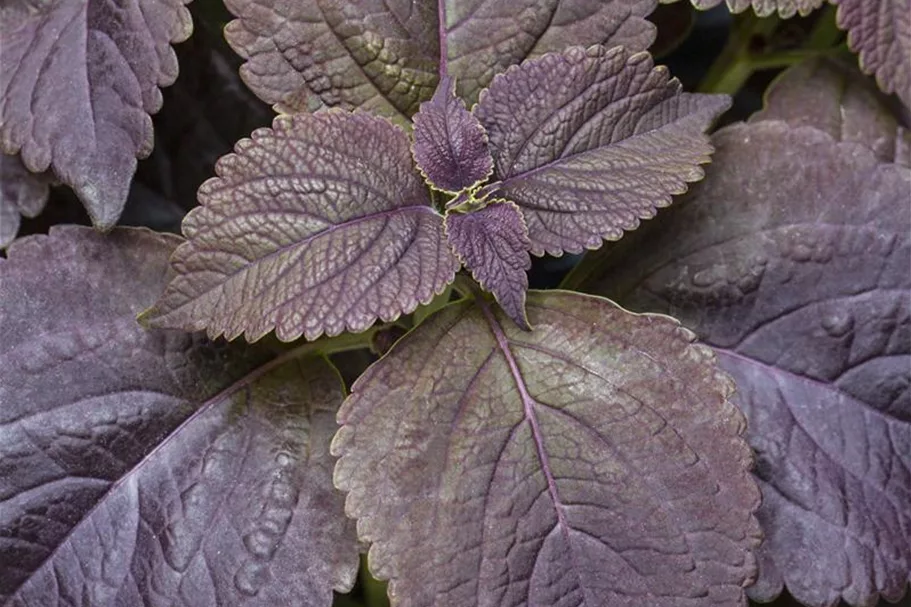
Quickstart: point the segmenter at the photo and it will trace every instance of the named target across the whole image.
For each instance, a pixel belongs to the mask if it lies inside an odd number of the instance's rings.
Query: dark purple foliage
[[[448,239],[458,257],[483,288],[493,293],[499,305],[514,322],[524,329],[530,330],[525,310],[525,303],[528,280],[526,272],[531,266],[529,251],[530,244],[525,224],[520,211],[513,203],[506,201],[493,201],[482,209],[470,213],[450,212],[446,215],[445,224]]]
[[[359,538],[371,543],[369,562],[374,576],[389,580],[390,596],[412,607],[444,605],[515,605],[643,607],[693,607],[745,605],[743,586],[754,574],[753,551],[760,537],[753,513],[760,497],[748,470],[753,457],[740,435],[745,426],[741,414],[727,399],[734,386],[717,368],[709,348],[691,343],[694,336],[667,317],[630,314],[607,300],[577,294],[532,292],[527,305],[534,332],[522,331],[483,301],[454,304],[440,311],[400,341],[356,382],[338,417],[342,425],[331,446],[338,459],[335,484],[348,493],[345,511],[358,518]]]
[[[431,100],[422,104],[419,111],[414,117],[414,141],[412,150],[416,164],[430,185],[442,191],[454,193],[471,189],[489,177],[493,167],[493,162],[488,149],[486,133],[476,118],[467,110],[463,101],[454,95],[454,82],[449,78],[444,78],[440,82],[436,92]]]
[[[125,203],[138,158],[148,156],[154,144],[150,114],[161,108],[161,88],[174,82],[179,68],[170,44],[186,39],[192,31],[190,16],[182,0],[141,0],[123,3],[110,0],[61,0],[57,2],[31,2],[27,0],[8,0],[0,8],[0,37],[3,49],[0,58],[0,152],[19,153],[30,171],[42,172],[50,168],[58,179],[76,191],[97,228],[110,229],[117,221]]]
[[[765,602],[777,596],[785,585],[800,602],[813,607],[831,606],[841,598],[856,606],[873,604],[878,594],[894,602],[904,595],[911,580],[911,396],[908,373],[911,358],[911,169],[879,162],[872,152],[857,143],[840,143],[813,127],[792,128],[781,122],[763,121],[724,129],[713,140],[718,149],[709,174],[685,200],[657,219],[653,228],[632,244],[636,256],[617,255],[587,287],[639,310],[672,313],[716,349],[721,363],[739,385],[736,400],[750,420],[749,439],[758,456],[757,474],[765,497],[759,514],[766,538],[760,552],[760,576],[750,595]]]
[[[711,149],[704,132],[730,104],[728,97],[682,93],[679,82],[669,78],[666,68],[655,68],[648,54],[632,54],[621,48],[574,48],[522,64],[495,78],[474,109],[488,135],[495,164],[492,191],[518,205],[526,219],[533,253],[557,255],[600,247],[604,239],[616,240],[671,201],[671,195],[685,192],[688,183],[702,178],[701,164],[708,162]]]
[[[11,607],[66,605],[81,607],[174,605],[188,607],[224,605],[329,607],[333,590],[350,589],[358,563],[353,524],[343,516],[341,496],[333,489],[328,445],[343,390],[334,372],[325,361],[238,344],[213,343],[197,335],[141,329],[134,316],[154,299],[164,285],[168,255],[180,239],[143,230],[117,230],[105,237],[86,228],[68,228],[14,242],[0,266],[0,551],[0,602]]]
[[[282,111],[305,110],[322,105],[365,109],[405,122],[418,111],[420,103],[431,98],[437,86],[441,54],[445,52],[448,74],[456,79],[459,95],[471,104],[494,75],[526,59],[561,50],[570,45],[621,45],[633,51],[646,50],[654,39],[654,26],[644,18],[657,6],[657,0],[485,0],[448,2],[445,11],[438,11],[437,1],[381,0],[227,0],[228,9],[239,18],[225,28],[228,41],[246,61],[240,73],[255,93]],[[446,23],[440,25],[439,12],[445,12]]]
[[[0,153],[0,250],[12,243],[18,231],[21,217],[35,217],[44,209],[49,193],[49,185],[53,180],[49,174],[36,174],[31,172],[23,165],[19,156]]]
[[[861,67],[867,73],[874,74],[877,82],[883,91],[896,94],[907,105],[911,106],[911,15],[911,0],[831,0],[838,6],[837,21],[840,28],[847,30],[849,46],[858,54]]]
[[[178,275],[146,318],[152,326],[208,331],[211,336],[226,335],[230,340],[242,334],[251,342],[274,330],[282,341],[365,330],[378,319],[389,321],[432,299],[453,279],[459,263],[445,239],[442,216],[430,204],[430,195],[413,166],[408,138],[402,130],[385,120],[362,113],[334,111],[312,115],[278,116],[271,129],[259,129],[236,145],[236,153],[223,157],[215,168],[219,175],[199,188],[201,205],[185,218],[182,229],[188,240],[176,250],[172,264]]]

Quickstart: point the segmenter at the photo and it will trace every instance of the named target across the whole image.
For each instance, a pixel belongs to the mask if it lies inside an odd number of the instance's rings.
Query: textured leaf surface
[[[388,116],[404,118],[416,113],[420,102],[431,97],[437,82],[439,53],[436,3],[405,0],[370,0],[355,2],[335,0],[226,0],[226,7],[239,18],[227,25],[225,35],[230,44],[247,61],[241,70],[242,77],[255,93],[268,103],[279,104],[289,109],[307,109],[308,101],[346,108],[358,107]]]
[[[576,294],[532,292],[527,305],[534,332],[522,331],[497,311],[468,302],[446,307],[400,341],[359,379],[339,413],[340,429],[331,447],[340,457],[335,469],[335,484],[347,492],[346,511],[357,518],[360,538],[373,543],[368,557],[372,572],[390,581],[389,591],[395,605],[426,607],[433,605],[550,605],[686,607],[745,604],[742,587],[755,571],[751,550],[758,541],[758,526],[752,516],[760,495],[747,471],[752,456],[740,436],[744,418],[726,399],[733,386],[717,369],[709,349],[691,343],[691,334],[666,317],[632,315],[608,301]]]
[[[16,236],[20,223],[20,216],[35,217],[42,211],[47,201],[51,179],[49,175],[32,173],[23,165],[19,156],[0,153],[0,249],[5,248]]]
[[[751,117],[751,122],[762,120],[782,120],[795,127],[806,125],[815,127],[826,132],[838,141],[851,141],[863,144],[872,149],[882,161],[907,164],[902,150],[911,140],[911,134],[901,126],[880,92],[855,67],[832,59],[821,58],[807,61],[790,68],[779,77],[767,91],[764,109]]]
[[[475,116],[468,111],[463,101],[454,95],[454,82],[448,77],[442,80],[432,100],[421,105],[421,109],[414,117],[414,142],[412,150],[416,163],[429,183],[440,190],[456,193],[473,187],[487,178],[492,171],[493,163],[488,147],[486,134]]]
[[[227,0],[227,7],[239,18],[228,25],[225,36],[246,62],[242,70],[243,78],[262,99],[288,110],[308,109],[313,103],[346,108],[359,107],[404,121],[414,114],[422,101],[430,99],[437,84],[441,52],[439,31],[446,30],[448,73],[459,81],[459,94],[472,103],[495,74],[527,58],[562,49],[570,44],[590,45],[597,43],[623,45],[634,50],[646,50],[654,38],[654,27],[643,18],[654,9],[658,0],[478,0],[446,2],[447,27],[440,29],[437,1],[373,0],[354,2],[339,0]]]
[[[860,65],[866,73],[874,74],[879,85],[885,92],[897,94],[907,106],[911,106],[911,0],[832,0],[838,5],[837,20],[839,27],[847,31],[849,47],[859,54]]]
[[[8,154],[21,151],[23,162],[31,171],[42,172],[50,167],[60,180],[75,189],[96,226],[107,229],[115,224],[125,203],[138,158],[150,154],[154,142],[150,115],[161,107],[160,87],[170,85],[177,76],[178,65],[170,44],[186,39],[192,31],[192,22],[182,0],[135,0],[127,2],[108,0],[66,0],[46,3],[12,0],[0,7],[0,37],[3,41],[3,51],[0,55],[0,148]]]
[[[798,14],[804,16],[808,15],[813,10],[822,6],[825,0],[726,0],[727,7],[734,13],[740,13],[752,7],[756,14],[761,17],[765,17],[771,15],[777,11],[778,15],[783,18],[789,18]],[[724,0],[692,0],[692,4],[697,8],[704,10],[720,5]]]
[[[727,96],[684,94],[677,79],[669,79],[665,67],[655,68],[647,53],[631,55],[622,48],[593,47],[587,50],[575,47],[562,54],[552,54],[511,69],[492,83],[474,110],[488,134],[495,165],[495,178],[502,181],[498,194],[520,205],[527,222],[533,253],[558,255],[565,251],[576,253],[599,247],[603,239],[618,240],[625,230],[636,229],[640,219],[653,217],[658,207],[670,205],[671,195],[685,192],[688,183],[702,178],[701,164],[707,162],[712,149],[703,133],[729,104]]]
[[[911,169],[880,163],[867,149],[855,144],[836,144],[827,134],[806,127],[795,129],[779,122],[763,122],[726,129],[714,138],[718,150],[707,179],[633,244],[633,256],[618,259],[591,289],[617,298],[635,309],[672,313],[715,348],[724,367],[738,384],[737,401],[749,417],[749,438],[759,457],[758,471],[764,498],[759,517],[766,535],[760,554],[760,579],[750,592],[757,600],[768,601],[785,585],[800,602],[816,607],[833,605],[841,597],[854,606],[874,604],[878,593],[895,602],[905,591],[911,569],[911,406],[908,371],[911,352]]]
[[[522,328],[529,329],[525,308],[526,292],[528,288],[528,278],[526,273],[531,267],[527,229],[519,209],[512,202],[498,201],[472,213],[449,212],[446,217],[445,226],[448,239],[456,253],[482,287],[494,294],[498,303],[512,320]]]
[[[445,0],[446,4],[448,73],[457,79],[459,94],[471,104],[476,101],[481,90],[489,85],[495,75],[525,60],[553,52],[560,52],[572,45],[587,47],[598,43],[607,47],[622,46],[633,52],[647,49],[655,39],[655,26],[644,18],[657,7],[657,0]]]
[[[140,329],[134,317],[163,287],[169,253],[179,239],[137,230],[117,230],[105,238],[84,227],[52,230],[51,236],[22,239],[9,248],[10,259],[0,261],[0,601],[10,607],[74,607],[244,605],[270,607],[277,605],[330,606],[333,589],[350,589],[358,565],[353,526],[343,517],[341,496],[332,488],[328,442],[335,428],[333,415],[343,396],[339,380],[327,363],[208,341],[196,335]]]
[[[389,122],[366,113],[334,112],[277,117],[271,129],[259,129],[236,145],[236,152],[217,162],[218,176],[203,184],[198,195],[203,206],[195,209],[184,219],[183,232],[189,241],[177,248],[171,263],[177,275],[148,316],[153,326],[208,331],[212,337],[224,334],[229,340],[243,333],[252,342],[274,329],[283,341],[365,330],[379,318],[388,322],[428,301],[452,280],[459,265],[444,237],[442,217],[430,205],[429,193],[413,164],[407,135]]]

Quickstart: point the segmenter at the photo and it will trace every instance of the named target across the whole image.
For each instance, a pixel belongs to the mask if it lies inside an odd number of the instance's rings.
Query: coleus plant
[[[184,238],[121,227],[106,235],[64,226],[14,242],[0,267],[0,603],[6,605],[326,605],[353,585],[361,549],[395,605],[736,605],[775,598],[785,585],[806,606],[900,600],[911,580],[911,409],[906,368],[911,351],[908,132],[856,75],[839,64],[812,62],[785,73],[752,123],[704,135],[729,102],[725,96],[689,94],[644,52],[654,34],[644,18],[655,2],[432,3],[232,2],[227,38],[246,60],[243,78],[282,114],[222,158],[182,226]],[[606,299],[564,291],[527,291],[531,255],[581,253],[634,229],[633,236],[586,258],[565,284],[610,296],[633,309],[677,315],[695,334],[665,315],[631,313]],[[4,30],[41,49],[58,43],[55,9],[4,6]],[[120,190],[104,190],[124,175],[97,158],[114,152],[102,145],[79,174],[84,202],[116,217]],[[353,383],[349,396],[327,356],[372,344],[387,352]],[[154,40],[185,35],[183,6],[163,5],[150,12]],[[24,107],[18,93],[34,56],[20,53],[2,81],[8,107]],[[635,229],[701,177],[714,145],[718,150],[707,179],[646,228]],[[30,201],[47,195],[12,163],[14,190]],[[131,30],[106,19],[111,7],[89,5],[103,32]],[[757,11],[808,12],[813,6],[766,2]],[[92,37],[89,52],[111,57],[103,37]],[[66,148],[47,125],[33,131]],[[145,62],[134,73],[141,88],[149,81]],[[3,133],[25,132],[4,114]]]

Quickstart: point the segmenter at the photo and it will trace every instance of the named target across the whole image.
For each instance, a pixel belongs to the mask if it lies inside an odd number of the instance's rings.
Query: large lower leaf
[[[767,90],[764,110],[753,115],[749,121],[768,120],[782,120],[795,127],[803,125],[813,126],[826,132],[838,141],[853,141],[866,145],[883,161],[911,165],[911,155],[903,152],[911,141],[911,132],[904,128],[886,102],[883,95],[856,68],[833,59],[823,57],[803,62],[785,71]]]
[[[96,226],[110,229],[120,216],[139,157],[147,156],[152,151],[153,135],[150,115],[161,107],[160,87],[170,85],[178,75],[178,65],[170,44],[188,38],[193,28],[184,0],[62,0],[58,2],[32,2],[28,0],[8,0],[0,8],[0,36],[4,47],[0,57],[0,148],[7,153],[20,152],[27,168],[38,173],[51,168],[57,177],[76,191]]]
[[[895,602],[911,580],[911,407],[908,373],[911,349],[911,169],[880,163],[869,150],[857,144],[837,143],[821,131],[765,121],[726,129],[713,138],[718,150],[706,180],[631,246],[634,256],[613,256],[603,274],[587,287],[617,298],[635,309],[672,313],[715,348],[724,367],[738,384],[737,400],[750,420],[749,440],[760,458],[757,472],[765,496],[759,515],[767,537],[761,550],[759,581],[750,594],[761,601],[771,600],[784,586],[805,605],[828,607],[842,598],[856,607],[874,604],[877,594]]]
[[[679,81],[669,78],[666,68],[655,68],[647,53],[632,54],[621,48],[608,49],[598,46],[587,49],[574,47],[561,54],[552,54],[511,69],[494,80],[474,110],[488,134],[501,196],[515,202],[524,212],[534,253],[559,255],[564,251],[576,253],[601,246],[603,239],[615,240],[671,202],[671,195],[685,192],[688,183],[703,178],[701,164],[708,162],[712,149],[704,132],[729,105],[727,96],[682,93]]]
[[[850,48],[858,53],[861,67],[867,73],[874,74],[880,87],[887,93],[896,93],[906,105],[911,106],[911,0],[831,0],[838,5],[837,20],[839,27],[848,31],[848,40]]]
[[[259,129],[236,145],[236,152],[221,159],[215,168],[219,176],[204,183],[198,195],[202,204],[184,219],[183,230],[189,241],[177,248],[171,263],[177,274],[148,317],[153,326],[207,331],[212,337],[223,334],[231,340],[242,333],[252,342],[274,329],[282,341],[364,330],[379,318],[389,321],[429,301],[451,281],[460,265],[445,239],[442,217],[430,205],[429,193],[413,165],[407,134],[386,120],[365,114],[334,111],[315,115],[303,114],[276,117],[272,129]]]
[[[9,155],[0,153],[0,249],[5,248],[16,237],[20,223],[20,216],[35,217],[44,209],[49,193],[49,186],[52,181],[50,174],[35,174],[28,170],[22,163],[18,155]]]
[[[635,50],[645,50],[654,39],[654,27],[644,19],[657,5],[657,0],[461,0],[445,3],[446,25],[440,28],[437,1],[387,0],[228,0],[227,6],[238,18],[226,27],[227,40],[247,62],[242,69],[243,78],[260,97],[284,110],[305,110],[315,104],[352,108],[359,107],[404,121],[417,112],[420,102],[430,99],[437,84],[441,54],[448,56],[448,74],[456,78],[460,94],[472,103],[495,74],[527,58],[563,48],[570,44],[596,44],[623,45]],[[445,32],[444,48],[440,44],[440,32]]]
[[[340,458],[334,474],[337,486],[348,492],[346,511],[357,518],[360,538],[371,543],[369,567],[380,579],[389,579],[393,604],[420,607],[451,605],[509,605],[611,607],[693,607],[746,605],[742,587],[755,574],[751,550],[758,542],[758,528],[752,514],[760,496],[747,470],[752,457],[740,435],[745,427],[741,415],[726,399],[733,387],[705,347],[692,344],[692,335],[667,317],[632,315],[606,300],[567,293],[530,293],[527,307],[534,332],[524,332],[485,302],[452,304],[423,323],[359,378],[338,415],[342,426],[331,447]]]
[[[328,441],[335,428],[333,416],[344,392],[334,371],[325,362],[210,342],[196,335],[140,329],[134,317],[163,287],[169,253],[179,239],[137,230],[119,230],[104,238],[85,228],[69,228],[15,242],[0,266],[0,601],[10,607],[70,605],[78,607],[247,605],[269,607],[277,605],[330,606],[333,589],[350,589],[358,563],[353,529],[343,516],[341,496],[331,487]]]

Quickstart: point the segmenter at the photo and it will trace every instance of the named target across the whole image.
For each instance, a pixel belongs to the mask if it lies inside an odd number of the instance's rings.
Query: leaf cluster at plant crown
[[[524,309],[530,254],[577,252],[620,237],[703,176],[700,164],[708,161],[711,150],[704,132],[729,103],[726,96],[688,94],[645,54],[596,46],[586,49],[575,47],[526,62],[495,78],[471,112],[454,93],[454,82],[445,77],[431,100],[421,105],[414,121],[413,143],[401,127],[363,112],[333,111],[277,117],[271,129],[259,129],[216,165],[218,176],[200,187],[200,206],[187,215],[182,228],[188,241],[178,248],[171,263],[177,274],[158,303],[144,317],[153,326],[208,331],[211,336],[260,338],[273,329],[282,341],[365,330],[378,319],[390,321],[428,302],[452,281],[461,263],[493,294],[517,325],[529,328]],[[452,196],[440,209],[432,199]]]

